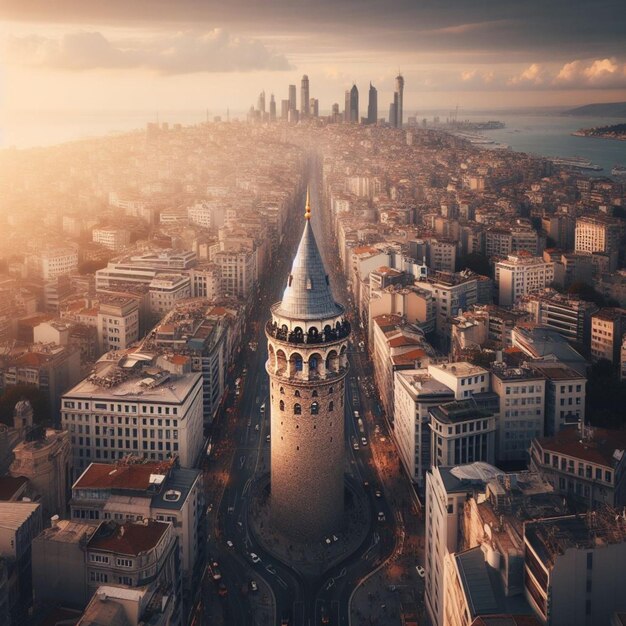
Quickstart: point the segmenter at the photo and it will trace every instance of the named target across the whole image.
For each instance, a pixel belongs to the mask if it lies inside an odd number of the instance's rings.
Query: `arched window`
[[[333,387],[330,387],[328,392],[329,394],[329,395],[334,393],[334,391]]]
[[[300,391],[297,388],[294,393],[295,397],[301,397]]]
[[[284,409],[285,405],[283,400],[281,400],[279,404],[280,411],[284,411]]]
[[[329,412],[335,411],[334,410],[334,402],[332,401],[330,401],[329,406]]]
[[[303,370],[303,362],[302,358],[299,354],[295,354],[292,358],[295,366],[295,371],[299,372]]]
[[[319,412],[319,406],[318,402],[313,402],[311,406],[311,414],[313,415],[317,415]]]
[[[281,386],[280,389],[280,394],[284,395],[285,394],[284,387]]]
[[[295,404],[294,407],[294,414],[297,415],[301,415],[301,405],[299,404]]]
[[[312,393],[312,397],[317,397],[318,395],[318,394],[317,390],[313,390]]]

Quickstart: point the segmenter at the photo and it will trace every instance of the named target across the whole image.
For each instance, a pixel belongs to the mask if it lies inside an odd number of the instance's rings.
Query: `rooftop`
[[[544,450],[583,460],[607,467],[613,467],[615,463],[621,460],[626,449],[626,430],[584,427],[584,437],[578,426],[567,426],[552,437],[537,439],[537,443]]]
[[[173,461],[162,461],[164,462],[134,463],[126,463],[122,462],[114,464],[98,463],[91,463],[73,485],[72,489],[111,489],[144,490],[157,481],[157,477],[162,477],[161,483],[170,471],[173,465]]]
[[[429,408],[430,415],[441,422],[450,424],[492,417],[491,413],[479,408],[474,400],[460,400]]]
[[[112,521],[102,522],[88,541],[88,548],[92,550],[105,551],[133,556],[149,551],[156,547],[170,527],[169,523],[151,520],[140,523],[126,522],[122,524]]]
[[[16,530],[41,506],[37,503],[19,501],[17,502],[0,502],[0,528],[12,530]]]

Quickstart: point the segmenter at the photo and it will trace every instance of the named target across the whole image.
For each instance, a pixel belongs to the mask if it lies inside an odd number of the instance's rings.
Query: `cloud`
[[[621,62],[614,58],[605,58],[584,62],[586,61],[577,60],[564,64],[554,79],[554,84],[560,87],[591,88],[626,88],[626,62]]]
[[[547,80],[546,75],[548,70],[538,63],[533,63],[523,70],[520,74],[510,77],[507,82],[511,86],[532,86],[536,87],[544,84]]]
[[[57,39],[35,36],[9,37],[6,47],[7,57],[15,63],[32,66],[76,71],[93,69],[144,68],[164,74],[184,74],[200,72],[236,72],[262,70],[285,70],[293,69],[284,55],[274,53],[258,40],[236,37],[221,29],[214,29],[207,32],[199,33],[190,31],[180,32],[160,38],[111,41],[99,32],[78,32],[68,33]]]

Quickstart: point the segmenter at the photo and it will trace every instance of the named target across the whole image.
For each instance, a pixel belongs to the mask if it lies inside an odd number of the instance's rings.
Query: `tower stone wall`
[[[344,308],[333,300],[327,276],[308,220],[310,213],[307,208],[307,221],[282,300],[272,306],[271,319],[267,324],[268,356],[266,367],[270,380],[271,438],[271,521],[274,528],[298,541],[313,543],[340,529],[344,512],[345,410],[345,380],[349,367],[347,355],[350,327],[344,316]]]

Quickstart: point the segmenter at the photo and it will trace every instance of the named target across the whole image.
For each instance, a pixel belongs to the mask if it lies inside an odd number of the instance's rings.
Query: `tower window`
[[[319,412],[319,406],[318,402],[313,402],[311,406],[311,414],[313,415],[317,415]]]
[[[296,389],[294,393],[294,396],[297,397],[301,397],[300,391]]]
[[[328,392],[329,394],[330,396],[330,394],[334,393],[334,391],[333,387],[330,387]]]
[[[279,407],[281,411],[284,411],[284,406],[285,408],[284,402],[282,399],[279,404]]]
[[[301,405],[299,404],[295,404],[294,407],[294,414],[297,415],[301,415]]]
[[[313,390],[312,393],[312,397],[317,397],[318,395],[318,394],[317,390]]]
[[[285,390],[284,392],[284,387],[280,387],[280,394],[283,394],[284,396]]]
[[[329,409],[328,409],[331,413],[334,409],[334,403],[332,400],[329,404]]]

